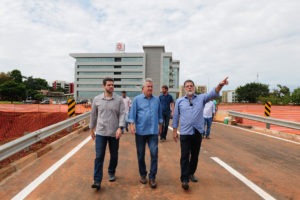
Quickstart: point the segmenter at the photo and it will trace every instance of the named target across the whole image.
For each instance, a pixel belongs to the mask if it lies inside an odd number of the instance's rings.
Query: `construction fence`
[[[19,137],[24,136],[24,134],[32,132],[51,125],[67,119],[68,117],[68,105],[48,105],[32,104],[28,105],[10,104],[0,104],[0,145],[9,141],[15,139]],[[90,111],[91,109],[90,105],[78,104],[75,108],[76,115]]]

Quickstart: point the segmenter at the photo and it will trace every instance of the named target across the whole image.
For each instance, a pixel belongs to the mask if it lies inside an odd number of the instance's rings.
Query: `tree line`
[[[272,105],[277,105],[296,104],[300,105],[300,87],[297,88],[292,91],[294,92],[290,92],[290,89],[286,86],[285,86],[278,84],[276,89],[272,91],[269,90],[269,85],[265,84],[253,82],[251,83],[247,83],[247,84],[243,86],[239,86],[236,90],[236,97],[238,102],[260,103],[266,102],[267,101],[271,101]]]
[[[32,76],[27,77],[23,76],[20,70],[15,69],[11,71],[6,73],[1,71],[0,76],[0,100],[5,101],[20,101],[28,99],[40,100],[39,101],[43,100],[44,96],[38,92],[38,91],[43,89],[53,91],[53,88],[49,86],[46,80],[41,78],[35,78]],[[65,90],[61,88],[55,91],[60,91],[65,92]]]

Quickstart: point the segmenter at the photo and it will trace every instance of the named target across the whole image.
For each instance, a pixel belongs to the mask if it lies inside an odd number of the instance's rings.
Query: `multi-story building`
[[[237,102],[237,100],[235,90],[229,90],[225,91],[222,91],[222,102],[227,103],[232,103]]]
[[[66,90],[70,93],[74,93],[74,83],[68,83],[65,81],[57,80],[53,82],[52,85],[54,90],[56,90],[58,88],[62,88]]]
[[[69,55],[76,59],[75,66],[75,72],[74,95],[76,100],[85,99],[91,99],[105,90],[102,87],[102,82],[105,77],[110,77],[114,79],[115,93],[121,94],[121,91],[126,91],[128,96],[132,98],[140,94],[141,94],[142,86],[145,78],[151,78],[153,81],[153,94],[156,96],[160,96],[161,86],[166,84],[169,88],[169,93],[175,98],[177,98],[179,94],[179,69],[180,61],[172,59],[172,52],[165,52],[164,46],[143,46],[144,53],[128,53],[124,52],[106,53],[72,53]]]
[[[199,85],[195,87],[197,88],[196,89],[197,93],[202,94],[206,94],[207,92],[207,87],[204,85]]]

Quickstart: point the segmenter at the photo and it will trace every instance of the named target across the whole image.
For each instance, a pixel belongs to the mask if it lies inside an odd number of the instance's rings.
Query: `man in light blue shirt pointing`
[[[178,136],[177,130],[180,120],[180,135],[181,157],[180,161],[181,171],[181,180],[183,189],[188,190],[189,186],[188,184],[189,180],[197,183],[197,179],[194,175],[197,168],[198,160],[202,139],[201,133],[204,133],[204,122],[203,113],[204,105],[211,99],[219,96],[219,93],[223,86],[228,84],[227,76],[219,85],[207,94],[195,95],[195,88],[193,80],[186,80],[184,83],[184,87],[186,95],[176,101],[174,113],[173,118],[173,137],[176,143],[177,142]]]
[[[146,178],[147,174],[145,160],[145,148],[147,142],[150,150],[151,160],[151,164],[149,176],[149,183],[152,188],[156,188],[156,182],[155,180],[157,172],[158,158],[158,137],[161,133],[163,119],[162,118],[162,110],[159,98],[152,95],[153,87],[153,83],[152,79],[147,78],[144,83],[143,88],[143,93],[139,95],[134,98],[130,112],[128,121],[131,123],[130,126],[132,134],[135,135],[137,154],[138,160],[139,172],[141,177],[140,182],[145,185],[147,182]]]

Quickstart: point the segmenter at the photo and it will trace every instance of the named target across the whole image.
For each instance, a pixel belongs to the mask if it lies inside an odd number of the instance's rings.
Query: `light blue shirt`
[[[136,130],[136,134],[141,135],[159,134],[158,124],[163,122],[162,115],[162,111],[159,98],[152,96],[148,99],[144,94],[140,94],[134,98],[131,109],[130,110],[128,122],[133,123],[135,123]]]
[[[182,97],[177,100],[175,106],[175,108],[173,116],[173,122],[172,124],[173,128],[178,128],[179,124],[179,119],[180,121],[180,135],[193,135],[196,129],[201,133],[205,132],[204,131],[204,125],[203,110],[206,103],[211,99],[220,95],[216,93],[215,88],[207,94],[194,95],[191,100],[192,104],[192,106],[190,105],[190,101],[187,96]]]

